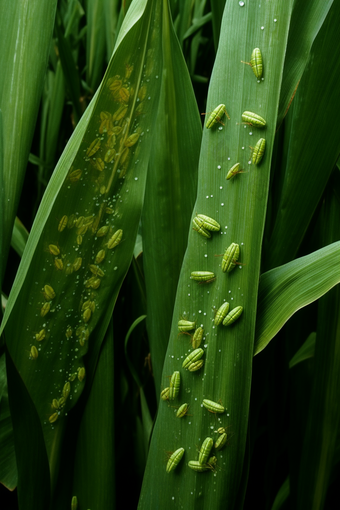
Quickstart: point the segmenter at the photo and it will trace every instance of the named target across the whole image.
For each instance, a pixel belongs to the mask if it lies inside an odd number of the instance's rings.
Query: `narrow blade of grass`
[[[256,337],[254,355],[260,353],[287,321],[296,311],[319,298],[340,282],[340,271],[339,264],[340,242],[336,242],[311,254],[262,274],[259,290],[259,301],[256,328]]]
[[[143,263],[145,274],[147,301],[147,324],[157,396],[160,391],[161,375],[171,324],[171,313],[174,303],[180,269],[187,244],[187,233],[197,190],[197,170],[202,130],[201,122],[190,79],[179,44],[173,29],[169,11],[165,2],[162,30],[163,58],[163,76],[160,100],[152,151],[149,166],[144,208],[142,217],[143,233]]]
[[[4,229],[1,235],[4,250],[2,255],[4,264],[8,255],[14,220],[16,215],[35,126],[41,94],[43,88],[54,23],[57,0],[33,0],[29,2],[22,2],[17,0],[8,3],[2,10],[0,25],[1,38],[0,43],[1,66],[0,87],[0,106],[3,117],[3,158],[4,162],[3,187],[4,198],[3,203],[3,223]]]

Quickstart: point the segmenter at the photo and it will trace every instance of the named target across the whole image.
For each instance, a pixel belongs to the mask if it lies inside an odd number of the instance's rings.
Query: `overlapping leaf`
[[[77,128],[62,156],[51,180],[36,218],[8,304],[5,317],[7,341],[9,352],[38,412],[48,453],[57,462],[55,441],[63,426],[65,416],[78,400],[87,378],[94,370],[98,353],[118,292],[131,260],[143,201],[146,172],[151,145],[151,137],[159,93],[157,82],[161,57],[158,53],[156,36],[160,19],[160,9],[156,2],[137,2],[129,10],[107,72],[100,88]],[[92,355],[85,368],[83,358],[90,348]]]

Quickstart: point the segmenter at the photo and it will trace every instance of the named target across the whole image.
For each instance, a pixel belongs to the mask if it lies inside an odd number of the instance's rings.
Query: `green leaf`
[[[63,23],[60,14],[57,17],[57,21],[55,25],[55,28],[58,40],[58,50],[65,80],[66,85],[74,108],[74,123],[77,124],[83,113],[80,104],[81,91],[80,88],[80,82],[78,72],[76,68],[76,64],[73,57],[71,46],[69,40],[65,37]]]
[[[338,439],[338,434],[340,419],[340,410],[338,404],[340,396],[340,381],[339,377],[340,359],[340,287],[339,284],[320,299],[318,309],[318,319],[315,349],[313,383],[299,469],[299,476],[297,482],[297,509],[310,508],[314,510],[324,508],[332,473],[334,453]],[[340,234],[339,224],[340,204],[330,185],[329,185],[320,214],[321,225],[319,238],[322,244],[331,242],[338,239]],[[295,464],[298,464],[298,459],[294,458]],[[337,265],[340,260],[337,256]]]
[[[307,63],[312,45],[333,3],[333,0],[312,0],[306,4],[299,2],[295,2],[291,22],[289,29],[289,35],[283,77],[280,101],[278,122],[281,122],[289,107]]]
[[[316,334],[317,333],[313,332],[308,337],[304,343],[299,349],[290,361],[289,364],[289,368],[292,368],[299,363],[314,356],[316,339]]]
[[[92,90],[96,90],[100,83],[104,61],[106,35],[105,28],[104,6],[105,2],[104,0],[87,0],[86,4],[87,6],[87,47],[86,56],[87,60],[86,81]]]
[[[222,15],[223,17],[223,11],[225,6],[226,0],[211,0],[212,20],[213,30],[214,42],[215,50],[217,51],[220,34]]]
[[[6,370],[5,357],[4,353],[0,358],[0,449],[1,453],[0,460],[0,482],[10,490],[14,490],[17,484],[17,470],[15,453],[14,448],[13,429],[9,406],[8,395]]]
[[[113,368],[114,346],[112,322],[108,329],[98,361],[96,372],[77,435],[77,444],[74,471],[74,479],[72,491],[72,496],[77,495],[79,508],[107,508],[114,509],[116,497],[115,471],[116,455],[115,457],[114,431],[115,415],[119,413],[114,401],[114,373]]]
[[[20,220],[16,216],[13,229],[12,236],[11,245],[20,257],[22,257],[28,238],[29,234],[25,227]]]
[[[339,264],[340,242],[336,242],[311,254],[293,261],[261,275],[258,306],[254,355],[262,351],[292,315],[298,310],[319,298],[340,282],[340,269]]]
[[[274,502],[272,506],[271,510],[280,510],[283,506],[289,496],[290,492],[290,483],[289,478],[288,476],[281,486],[278,492]]]
[[[141,407],[144,438],[145,452],[145,456],[147,457],[149,442],[153,425],[153,421],[150,412],[146,397],[143,388],[140,388]]]
[[[269,185],[270,163],[275,131],[281,79],[292,2],[272,2],[258,5],[247,1],[242,9],[237,2],[226,2],[218,51],[210,84],[206,112],[211,112],[221,103],[225,104],[231,120],[222,117],[223,126],[217,123],[210,129],[204,128],[200,155],[197,199],[192,220],[197,213],[209,216],[221,224],[221,232],[212,232],[210,240],[190,228],[187,248],[178,285],[168,349],[166,354],[162,379],[163,388],[168,386],[168,378],[175,370],[181,373],[180,395],[172,402],[160,402],[138,509],[181,507],[189,509],[198,508],[238,508],[245,487],[247,470],[243,472],[247,439],[249,405],[262,240]],[[229,425],[237,432],[230,440],[230,444],[216,454],[217,460],[215,477],[209,469],[203,473],[197,473],[188,468],[188,462],[198,458],[197,451],[206,437],[217,438],[216,427]],[[196,322],[196,326],[204,326],[204,338],[201,346],[204,350],[204,366],[195,373],[182,368],[183,359],[192,351],[185,335],[178,337],[178,322],[181,317]],[[227,300],[232,308],[241,305],[244,309],[243,315],[230,328],[214,325],[214,312]],[[241,63],[258,44],[259,37],[267,71],[265,81],[258,83],[250,67]],[[240,244],[240,265],[230,273],[222,273],[220,256],[232,242]],[[166,473],[166,463],[162,462],[162,451],[175,451],[179,446],[185,449],[184,457],[174,472]],[[254,145],[263,135],[268,143],[264,158],[258,167],[248,164],[250,154],[249,145]],[[252,111],[264,117],[267,122],[265,131],[241,125],[243,111]],[[201,285],[189,278],[192,271],[212,271],[216,276],[216,280]],[[227,409],[223,414],[217,416],[202,407],[203,398],[219,402]],[[189,403],[192,417],[176,418],[174,408],[185,402]],[[238,161],[246,172],[235,176],[234,180],[226,181],[227,170]],[[264,19],[268,20],[265,31],[260,31]],[[273,20],[277,16],[281,21],[275,24]]]
[[[157,78],[162,59],[155,36],[162,13],[156,1],[133,3],[124,21],[112,60],[98,92],[82,117],[59,162],[46,191],[38,213],[10,295],[2,328],[6,327],[7,347],[30,395],[38,413],[51,466],[52,486],[54,486],[60,441],[58,434],[59,426],[65,423],[65,417],[81,395],[85,382],[77,377],[84,364],[84,356],[89,352],[86,365],[87,379],[91,381],[101,346],[119,290],[131,261],[140,218],[159,91]],[[144,100],[137,101],[139,90],[145,85],[148,90]]]
[[[187,244],[187,233],[195,199],[197,184],[197,169],[202,131],[201,122],[189,76],[178,41],[173,29],[168,8],[165,7],[161,34],[163,49],[163,58],[162,85],[152,152],[150,160],[142,219],[143,233],[143,265],[145,273],[147,300],[147,325],[157,396],[159,395],[161,383],[161,375],[171,323],[171,312],[173,308],[177,287],[179,274]]]
[[[113,51],[114,47],[114,43],[116,38],[116,34],[118,19],[118,8],[119,0],[104,0],[104,12],[106,31],[106,42],[107,56],[107,60],[109,60]]]
[[[212,14],[211,12],[197,19],[196,18],[193,20],[193,24],[191,26],[183,36],[183,40],[184,40],[197,33],[201,28],[212,20]]]
[[[35,126],[41,94],[43,87],[51,41],[57,0],[32,0],[28,3],[15,0],[10,2],[3,8],[0,23],[1,38],[0,43],[1,66],[0,89],[0,106],[3,118],[3,160],[6,164],[3,173],[4,215],[3,224],[4,230],[1,236],[3,244],[3,260],[7,260],[14,220],[16,215]]]
[[[40,153],[42,158],[47,162],[48,167],[54,162],[57,149],[58,136],[60,131],[65,97],[65,83],[60,60],[58,60],[56,67],[55,73],[50,72],[48,75],[49,79],[46,92],[46,117],[46,135],[41,141]],[[48,177],[50,177],[51,172],[48,172]]]
[[[337,132],[338,124],[333,112],[340,109],[340,99],[337,89],[338,78],[340,66],[338,57],[340,50],[340,44],[337,27],[340,20],[340,4],[335,1],[313,44],[309,62],[302,77],[298,90],[289,113],[283,141],[285,157],[280,168],[280,155],[277,168],[281,171],[275,173],[274,184],[277,195],[273,197],[274,210],[272,214],[273,222],[272,231],[267,243],[268,248],[265,255],[265,268],[269,269],[290,261],[295,257],[327,183],[340,151],[340,137],[331,136],[332,132]],[[293,20],[297,31],[301,34],[301,19]],[[329,2],[319,2],[321,10],[325,9]],[[300,44],[294,44],[294,49],[299,56]],[[311,126],[317,127],[317,131],[311,137]],[[313,17],[314,22],[319,28],[319,18]],[[304,9],[309,12],[310,6],[306,4]]]
[[[140,323],[146,318],[146,314],[136,319],[132,324],[129,329],[125,338],[124,346],[125,356],[129,369],[133,378],[135,382],[138,387],[141,387],[141,383],[138,374],[133,365],[129,357],[127,348],[129,339],[132,333],[138,325]]]
[[[16,369],[9,353],[7,351],[6,358],[10,409],[13,426],[13,431],[18,474],[18,496],[19,508],[31,509],[34,501],[34,508],[38,510],[45,510],[49,507],[50,491],[50,473],[42,429],[39,417],[22,379]],[[58,427],[58,432],[62,434],[62,427]],[[39,483],[35,482],[37,479]]]
[[[1,108],[0,111],[0,203],[2,204],[4,203],[3,182],[4,173],[3,144],[4,133],[3,132],[3,118]],[[3,207],[1,207],[0,212],[0,236],[1,234],[0,243],[0,287],[2,291],[3,274],[4,270],[4,256],[3,252],[4,248],[3,244],[4,226],[4,220]],[[0,338],[0,345],[2,345],[2,342]]]

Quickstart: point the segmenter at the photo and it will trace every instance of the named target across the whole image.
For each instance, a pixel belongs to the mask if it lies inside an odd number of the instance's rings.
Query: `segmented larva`
[[[228,118],[230,121],[230,118],[226,110],[226,108],[224,104],[220,104],[212,111],[207,120],[206,124],[206,128],[210,129],[212,127],[217,123],[224,124],[220,121],[225,113]]]
[[[223,321],[223,325],[225,326],[229,326],[235,322],[240,317],[243,312],[243,308],[242,306],[238,306],[236,307],[230,311]]]
[[[166,468],[166,472],[169,473],[176,469],[183,456],[185,451],[183,447],[179,448],[173,453],[172,454],[169,459]]]
[[[229,272],[233,270],[238,260],[240,252],[240,248],[238,244],[236,243],[231,243],[231,244],[226,250],[223,257],[222,264],[222,271],[225,272]]]
[[[266,122],[264,118],[263,118],[257,114],[253,113],[254,112],[245,111],[242,115],[242,121],[245,123],[255,127],[262,128],[266,126]]]
[[[252,154],[252,163],[256,165],[259,165],[264,155],[266,145],[266,141],[264,138],[260,138],[262,139],[259,139],[254,148]]]
[[[214,280],[215,279],[215,275],[213,272],[209,271],[193,271],[192,273],[191,271],[190,279],[200,282],[208,283]]]
[[[195,362],[201,359],[205,351],[201,348],[197,348],[188,355],[184,360],[182,364],[182,368],[188,368],[190,364]]]
[[[178,321],[178,327],[179,331],[184,332],[191,331],[189,330],[195,329],[196,323],[194,322],[182,319]]]
[[[213,440],[211,437],[207,437],[203,442],[199,453],[199,463],[201,464],[205,464],[207,461],[209,457],[213,444]]]
[[[181,418],[185,416],[187,413],[187,412],[189,405],[188,403],[185,403],[181,405],[177,411],[176,416],[177,418]]]
[[[229,304],[228,302],[224,302],[219,308],[216,313],[214,321],[215,325],[219,325],[221,324],[228,313],[229,309]]]
[[[252,53],[251,56],[250,62],[246,62],[242,61],[240,62],[250,65],[257,79],[259,80],[262,78],[263,70],[263,61],[261,52],[259,48],[255,48]]]
[[[180,373],[179,371],[175,371],[172,375],[170,380],[169,395],[169,400],[173,400],[178,396],[180,388]]]

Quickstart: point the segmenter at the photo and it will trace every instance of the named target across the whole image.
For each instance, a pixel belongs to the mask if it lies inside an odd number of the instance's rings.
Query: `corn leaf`
[[[100,88],[79,123],[54,172],[37,215],[8,303],[2,328],[6,327],[7,348],[31,401],[30,406],[36,410],[49,458],[53,489],[56,481],[59,451],[67,415],[80,397],[86,381],[92,379],[100,349],[120,287],[130,264],[140,218],[153,129],[159,94],[157,78],[162,57],[158,50],[156,34],[161,13],[156,1],[133,3],[124,21],[112,60]],[[148,93],[141,100],[138,96],[144,84]],[[89,350],[85,373],[84,357]]]
[[[159,107],[148,173],[145,201],[142,218],[143,234],[143,264],[145,275],[147,299],[147,324],[156,389],[158,396],[161,384],[161,375],[171,324],[171,315],[169,311],[173,309],[180,269],[187,244],[187,234],[197,189],[197,171],[202,127],[192,87],[183,56],[173,29],[169,11],[165,0],[162,30],[163,58],[163,76]]]
[[[247,472],[244,458],[246,445],[255,326],[262,239],[266,209],[270,164],[280,90],[281,74],[286,48],[292,2],[271,2],[260,6],[246,2],[244,8],[234,2],[226,2],[218,51],[210,85],[206,112],[210,112],[223,102],[231,120],[223,116],[223,125],[216,122],[211,129],[204,128],[199,166],[198,193],[194,211],[211,217],[221,225],[220,232],[212,232],[211,240],[190,229],[187,249],[180,276],[169,343],[164,366],[162,381],[164,387],[169,385],[167,377],[179,370],[181,379],[179,396],[172,401],[161,402],[154,431],[139,505],[139,509],[169,506],[173,504],[187,508],[218,508],[222,505],[230,508],[241,508]],[[179,319],[192,321],[204,328],[204,338],[202,342],[204,366],[195,373],[182,368],[182,362],[191,351],[185,338],[177,338]],[[214,476],[211,463],[204,473],[198,473],[188,468],[188,461],[198,461],[198,451],[206,437],[217,439],[216,429],[221,426],[231,428],[230,442],[221,452],[216,452],[217,462]],[[214,313],[226,300],[232,309],[241,304],[245,312],[231,328],[214,324]],[[218,256],[233,242],[240,244],[240,265],[231,274],[222,272],[221,260]],[[260,47],[265,63],[265,80],[259,84],[250,67],[240,62],[247,60],[255,47]],[[255,112],[267,120],[265,134],[255,127],[240,125],[243,111]],[[249,165],[250,144],[254,145],[263,136],[266,140],[266,152],[260,166]],[[185,449],[184,458],[174,472],[166,473],[166,452],[173,452],[181,446]],[[202,285],[190,278],[191,271],[211,271],[216,276],[215,280]],[[226,410],[218,417],[203,407],[203,398],[221,403]],[[233,180],[225,181],[228,170],[238,161],[245,172],[235,176]],[[185,402],[189,404],[188,416],[176,418],[176,407]]]

